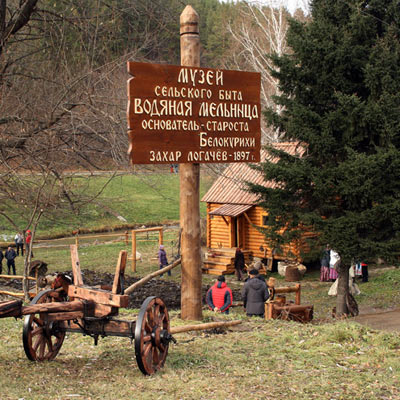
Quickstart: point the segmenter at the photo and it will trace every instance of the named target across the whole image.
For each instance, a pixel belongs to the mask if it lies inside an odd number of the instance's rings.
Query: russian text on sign
[[[128,82],[128,123],[131,146],[130,156],[133,163],[178,163],[259,161],[260,139],[260,74],[235,71],[141,63],[128,63],[128,70],[133,77]]]

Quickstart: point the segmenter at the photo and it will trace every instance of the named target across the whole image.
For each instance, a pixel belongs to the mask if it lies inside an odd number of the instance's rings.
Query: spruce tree
[[[319,233],[310,243],[311,251],[318,251],[327,243],[341,254],[342,264],[339,270],[339,285],[337,307],[339,314],[346,312],[346,296],[349,266],[353,258],[370,262],[382,257],[388,263],[399,264],[400,246],[400,9],[398,0],[314,0],[311,4],[312,18],[306,24],[292,19],[287,39],[292,52],[281,57],[273,56],[275,68],[274,75],[279,78],[282,94],[274,100],[285,107],[284,112],[279,115],[268,109],[265,115],[269,124],[284,133],[284,140],[297,141],[304,154],[293,156],[268,148],[280,157],[277,163],[262,163],[260,168],[267,180],[274,180],[280,185],[276,190],[252,185],[250,190],[260,194],[261,204],[269,213],[267,236],[276,246],[300,237],[303,226]]]

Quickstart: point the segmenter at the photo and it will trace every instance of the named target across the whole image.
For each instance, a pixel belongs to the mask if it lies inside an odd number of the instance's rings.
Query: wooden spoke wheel
[[[63,343],[65,335],[65,332],[58,330],[58,321],[47,321],[47,313],[36,313],[25,316],[23,330],[23,343],[25,352],[28,358],[33,361],[44,361],[54,359],[58,353]],[[48,303],[58,301],[50,293],[54,291],[50,289],[41,292],[36,295],[30,303],[31,305],[34,304]]]
[[[163,301],[155,296],[151,296],[144,301],[141,307],[135,327],[135,351],[137,363],[143,374],[147,375],[151,375],[163,367],[168,353],[169,342],[173,339],[169,332],[169,318],[167,308]]]

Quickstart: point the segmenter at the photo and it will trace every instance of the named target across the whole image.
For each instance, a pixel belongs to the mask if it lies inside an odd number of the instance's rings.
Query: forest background
[[[126,69],[126,60],[175,64],[179,64],[179,16],[188,1],[168,0],[139,0],[134,2],[126,0],[71,1],[29,0],[22,2],[2,0],[0,6],[0,226],[1,232],[40,228],[39,220],[48,221],[44,225],[48,229],[50,222],[80,215],[88,203],[97,208],[96,200],[106,185],[118,173],[114,172],[94,190],[88,190],[88,180],[75,179],[77,173],[92,177],[102,171],[127,171],[139,174],[150,170],[144,166],[129,167],[127,154],[128,144],[126,117],[126,83],[128,76]],[[201,49],[201,64],[206,67],[260,71],[263,79],[262,92],[263,107],[273,107],[270,96],[277,91],[277,81],[269,73],[270,62],[266,54],[273,52],[281,54],[287,51],[285,38],[289,14],[282,3],[274,2],[276,9],[245,2],[220,2],[216,0],[196,0],[190,2],[200,15]],[[280,140],[278,133],[263,126],[263,143]],[[163,182],[150,183],[162,193]],[[299,9],[294,16],[299,19],[306,18]],[[219,173],[220,169],[211,167],[207,171]]]

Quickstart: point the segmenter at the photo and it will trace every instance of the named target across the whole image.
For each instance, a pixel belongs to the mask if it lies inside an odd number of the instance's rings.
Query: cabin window
[[[266,214],[262,214],[261,217],[261,226],[267,226],[268,224],[268,215]]]

